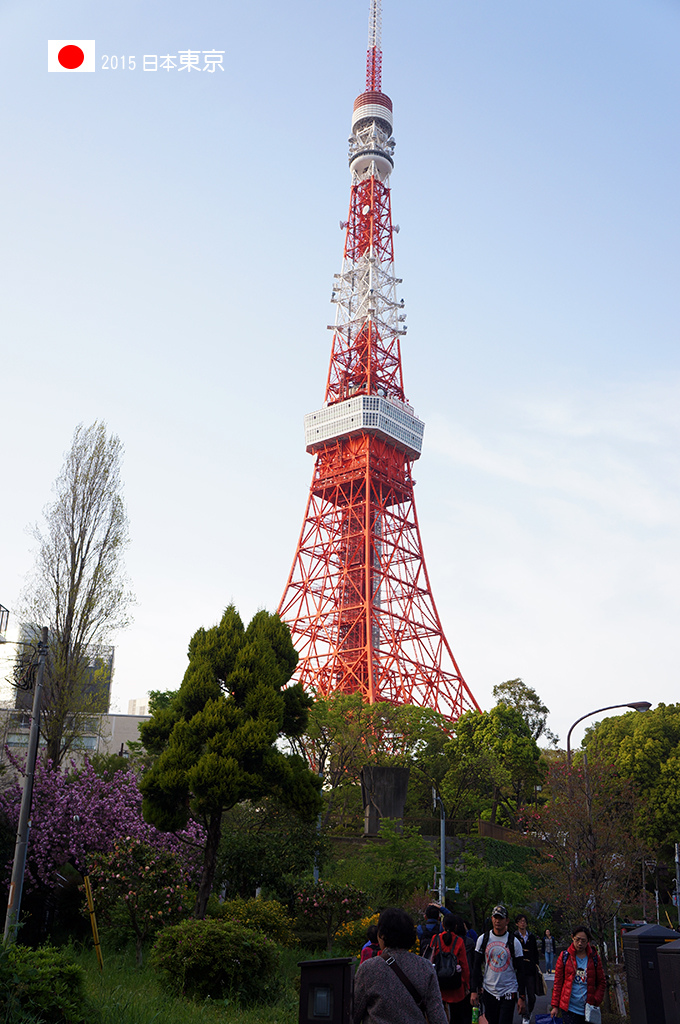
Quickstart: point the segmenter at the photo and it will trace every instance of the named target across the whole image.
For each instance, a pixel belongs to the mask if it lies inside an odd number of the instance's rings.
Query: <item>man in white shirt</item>
[[[515,1002],[520,1016],[525,1014],[525,988],[522,944],[508,930],[509,915],[505,905],[496,905],[492,912],[492,929],[479,937],[476,945],[470,1001],[473,1007],[479,1005],[479,992],[483,991],[484,1013],[489,1024],[512,1024]]]

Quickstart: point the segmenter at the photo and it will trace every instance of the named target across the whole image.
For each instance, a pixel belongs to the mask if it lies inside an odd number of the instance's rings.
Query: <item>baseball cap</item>
[[[492,917],[500,917],[505,918],[509,917],[507,909],[504,905],[499,904],[494,907],[492,911]]]

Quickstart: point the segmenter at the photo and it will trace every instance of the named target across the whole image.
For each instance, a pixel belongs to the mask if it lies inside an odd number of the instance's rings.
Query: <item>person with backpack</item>
[[[425,911],[425,923],[418,924],[416,931],[419,944],[419,952],[421,956],[428,956],[432,937],[441,931],[440,916],[443,908],[437,904],[429,904]]]
[[[505,905],[496,905],[492,912],[492,927],[479,937],[476,946],[470,1001],[473,1008],[479,1005],[479,993],[483,995],[484,1013],[489,1024],[512,1024],[516,1001],[518,1013],[523,1017],[525,1008],[525,987],[522,945],[508,928],[509,916]]]
[[[572,941],[567,950],[558,955],[555,966],[555,977],[551,1000],[552,1004],[551,1017],[561,1016],[564,1024],[582,1024],[585,1020],[585,1009],[586,1003],[599,1007],[604,996],[606,984],[605,974],[600,958],[590,945],[591,935],[586,926],[578,925],[572,932]]]
[[[472,1011],[469,998],[470,986],[470,973],[463,935],[465,931],[462,919],[456,915],[446,913],[443,923],[443,931],[434,936],[431,941],[430,957],[436,973],[447,1018],[455,1024],[470,1024]]]

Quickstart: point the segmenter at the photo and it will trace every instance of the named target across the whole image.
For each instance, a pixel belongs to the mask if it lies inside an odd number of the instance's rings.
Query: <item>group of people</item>
[[[467,1024],[477,1018],[481,1002],[487,1024],[512,1024],[515,1008],[525,1024],[529,1024],[534,1007],[540,970],[537,938],[528,929],[526,915],[516,916],[516,931],[510,932],[508,911],[501,903],[493,908],[490,927],[478,936],[459,917],[434,904],[426,911],[426,920],[417,930],[409,914],[398,908],[384,909],[362,950],[354,985],[354,1024]],[[597,1007],[605,994],[605,974],[599,957],[590,944],[591,935],[584,925],[573,930],[571,946],[556,958],[551,1015],[568,1024],[584,1023],[586,1002]],[[542,941],[543,953],[555,954],[555,942],[547,932]],[[421,956],[410,952],[418,944]]]

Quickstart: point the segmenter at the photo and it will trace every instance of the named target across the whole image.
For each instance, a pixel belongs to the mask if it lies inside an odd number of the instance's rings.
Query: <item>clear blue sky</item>
[[[233,600],[247,619],[259,607],[276,608],[293,557],[313,465],[303,445],[302,415],[321,403],[329,353],[332,275],[339,270],[349,188],[346,154],[353,98],[363,89],[368,3],[134,3],[10,2],[0,12],[1,131],[0,430],[3,474],[0,602],[13,609],[33,558],[26,525],[39,519],[76,423],[104,419],[125,445],[124,477],[132,540],[126,563],[138,598],[134,625],[118,637],[114,698],[124,712],[129,698],[181,683],[189,637]],[[384,0],[384,87],[395,107],[396,168],[392,178],[398,269],[408,316],[404,360],[407,395],[427,426],[415,493],[434,595],[459,665],[482,707],[490,707],[493,684],[519,675],[543,697],[563,742],[570,722],[592,707],[634,699],[671,702],[678,698],[680,609],[678,276],[678,105],[679,0],[460,0],[420,4]],[[142,72],[142,55],[225,49],[225,73]],[[49,39],[96,39],[95,74],[47,74]],[[136,70],[101,71],[103,55],[136,55]]]

